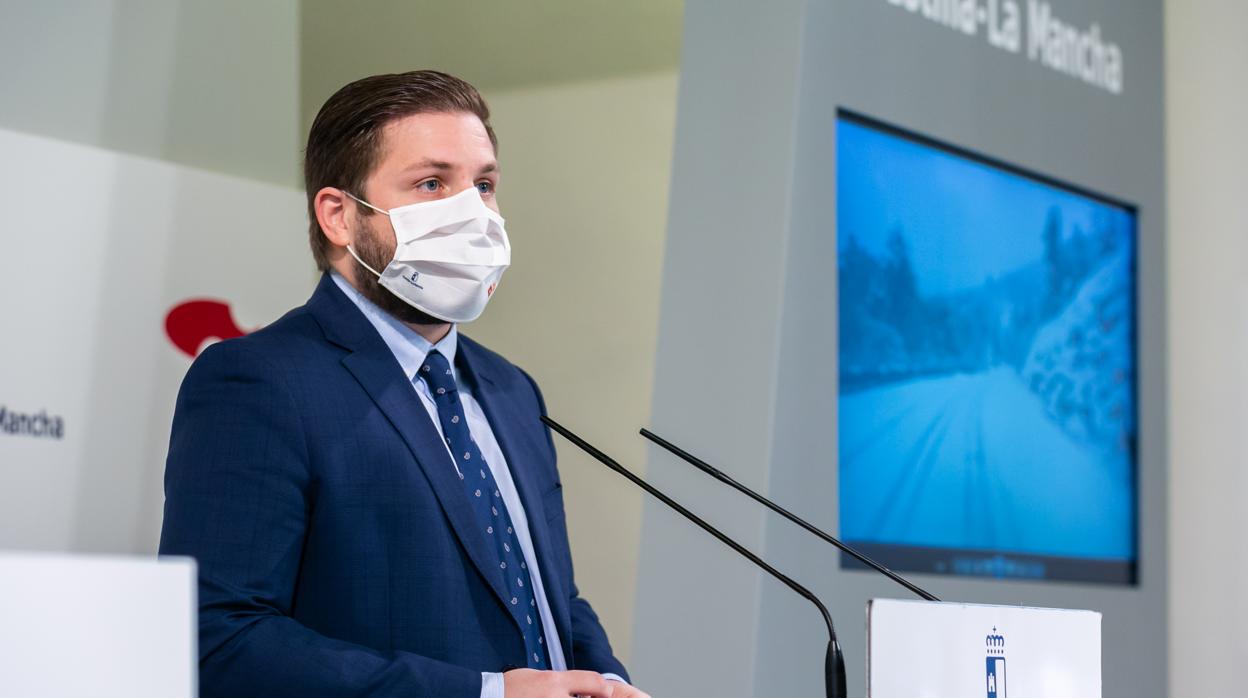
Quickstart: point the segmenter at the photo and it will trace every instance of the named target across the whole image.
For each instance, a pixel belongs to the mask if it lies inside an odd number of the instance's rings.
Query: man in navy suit
[[[592,609],[575,587],[554,444],[539,418],[545,408],[534,380],[505,359],[458,333],[457,324],[480,314],[511,254],[494,197],[499,175],[488,109],[474,87],[446,74],[420,71],[367,78],[344,87],[321,108],[309,135],[305,164],[312,250],[323,277],[309,301],[259,332],[212,346],[192,365],[178,396],[165,477],[166,506],[160,553],[194,556],[199,562],[200,679],[202,696],[434,696],[454,698],[647,697],[631,686]],[[463,214],[452,226],[439,211]]]

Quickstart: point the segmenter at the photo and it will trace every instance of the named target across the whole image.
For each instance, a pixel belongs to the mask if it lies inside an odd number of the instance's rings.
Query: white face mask
[[[347,192],[352,199],[381,213],[388,215],[396,237],[396,247],[393,259],[381,273],[362,261],[350,245],[346,248],[358,262],[377,276],[380,284],[410,305],[434,317],[454,323],[469,322],[480,316],[509,264],[511,250],[502,217],[483,203],[478,189],[471,187],[458,194],[443,199],[413,204],[385,211]]]

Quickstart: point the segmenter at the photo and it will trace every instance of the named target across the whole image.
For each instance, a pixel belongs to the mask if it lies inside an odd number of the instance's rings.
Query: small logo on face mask
[[[496,288],[497,284],[495,283],[490,285],[487,289],[487,298],[492,296],[492,295]]]
[[[419,289],[423,290],[423,286],[418,283],[419,272],[413,271],[409,277],[402,277],[407,281],[413,286]]]

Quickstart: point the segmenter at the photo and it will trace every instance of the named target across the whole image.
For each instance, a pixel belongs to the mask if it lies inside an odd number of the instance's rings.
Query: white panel
[[[29,697],[90,696],[97,698],[189,698],[196,693],[195,565],[192,561],[172,557],[161,561],[117,558],[0,554],[0,695]]]
[[[0,354],[0,404],[10,415],[0,422],[0,548],[135,552],[155,550],[163,501],[160,484],[174,398],[189,361],[165,338],[164,319],[170,307],[188,298],[207,297],[228,301],[238,324],[252,330],[306,300],[315,279],[307,246],[303,195],[300,191],[0,129],[0,205],[7,212],[3,236],[7,253],[0,257],[0,297],[7,299]],[[37,414],[43,411],[64,419],[63,439],[4,431],[13,414]]]

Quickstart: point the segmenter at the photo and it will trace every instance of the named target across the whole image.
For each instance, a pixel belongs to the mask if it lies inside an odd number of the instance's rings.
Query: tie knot
[[[434,350],[427,355],[419,371],[419,376],[424,380],[436,397],[446,394],[453,393],[457,390],[452,370],[446,358],[439,352]]]

